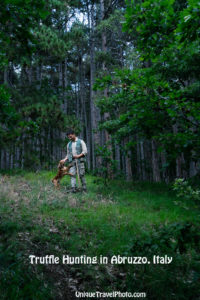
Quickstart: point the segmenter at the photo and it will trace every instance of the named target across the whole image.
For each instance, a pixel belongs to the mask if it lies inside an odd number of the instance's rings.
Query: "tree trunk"
[[[95,169],[96,167],[95,147],[95,146],[100,144],[99,138],[99,134],[96,132],[97,128],[97,122],[99,119],[99,111],[95,105],[94,100],[95,95],[93,89],[95,74],[95,69],[94,50],[95,52],[94,45],[94,25],[95,27],[94,20],[94,5],[93,3],[91,7],[90,18],[90,26],[91,24],[90,31],[90,102],[91,130],[91,136],[92,164],[92,168]]]
[[[67,58],[65,58],[64,67],[64,103],[63,107],[64,105],[63,109],[66,114],[67,114],[68,109],[67,96],[67,88],[68,84],[67,71]]]
[[[38,64],[40,65],[37,65],[36,70],[36,76],[37,84],[37,88],[40,88],[41,87],[42,73],[42,65]]]
[[[190,177],[192,177],[196,175],[198,171],[196,166],[196,162],[194,161],[190,161],[189,176]]]
[[[144,148],[144,142],[142,141],[140,141],[140,145],[141,161],[141,169],[142,175],[141,173],[142,177],[141,175],[143,181],[147,180],[146,179],[145,164]]]
[[[158,159],[158,155],[156,149],[157,151],[156,147],[156,143],[153,139],[151,142],[152,150],[152,163],[153,177],[153,181],[156,182],[160,182],[161,180],[159,166]]]
[[[126,180],[129,181],[132,179],[132,173],[131,158],[132,154],[130,150],[125,154],[125,168]],[[129,141],[129,138],[125,138],[124,141],[124,149],[126,145]]]
[[[169,177],[167,173],[167,169],[166,166],[167,162],[166,158],[166,154],[163,150],[161,153],[161,157],[162,171],[162,176],[163,180],[167,183],[169,183]]]
[[[181,178],[182,176],[182,159],[180,154],[179,154],[176,159],[176,178]],[[173,133],[176,134],[178,133],[178,125],[176,124],[174,125],[173,126]],[[176,143],[175,148],[178,148],[178,146]]]
[[[121,165],[120,161],[121,163],[120,153],[120,149],[119,145],[116,144],[115,147],[115,158],[117,162],[117,171],[120,172],[121,170]]]
[[[111,154],[110,158],[111,160],[113,159],[112,154],[112,149],[111,138],[108,132],[109,131],[105,131],[105,143],[106,143],[109,150]],[[106,55],[107,50],[106,45],[106,32],[104,31],[102,31],[102,53],[103,51]],[[105,16],[105,11],[104,0],[100,0],[101,12],[101,20],[103,20]],[[109,178],[113,178],[113,172],[110,165],[107,166],[108,170]],[[102,66],[102,70],[104,74],[105,74],[107,70],[105,61],[103,59]],[[104,113],[104,121],[108,119],[109,119],[110,115],[111,114],[107,113],[108,112]],[[104,89],[104,97],[107,98],[108,96],[108,88]]]
[[[129,181],[132,179],[132,175],[131,160],[131,151],[128,151],[126,156],[125,158],[125,162],[126,176],[126,180]]]
[[[136,150],[137,156],[136,154],[137,158],[137,176],[140,181],[141,178],[141,173],[142,175],[141,166],[141,154],[140,143],[137,136],[136,137],[137,143]]]
[[[7,84],[8,82],[8,70],[6,67],[4,70],[4,84]]]
[[[63,79],[62,68],[63,70],[62,66],[62,62],[61,61],[58,65],[58,69],[59,81],[59,88],[62,88],[63,86]]]

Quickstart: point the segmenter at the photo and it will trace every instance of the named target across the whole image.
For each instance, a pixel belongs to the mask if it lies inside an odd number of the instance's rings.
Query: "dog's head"
[[[64,163],[59,162],[58,167],[59,170],[63,169],[64,165]]]

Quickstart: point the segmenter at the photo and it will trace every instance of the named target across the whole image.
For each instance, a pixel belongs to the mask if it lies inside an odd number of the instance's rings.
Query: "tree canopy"
[[[103,148],[107,154],[106,163],[114,166],[128,178],[136,177],[143,180],[168,181],[176,177],[186,177],[196,175],[199,169],[199,124],[200,120],[199,47],[199,2],[194,0],[146,1],[90,1],[24,1],[11,0],[2,2],[0,26],[1,30],[0,48],[1,64],[1,137],[2,159],[9,152],[6,165],[12,165],[12,157],[18,156],[17,165],[24,166],[26,153],[37,159],[37,166],[42,165],[50,166],[63,155],[65,142],[65,130],[70,125],[85,139],[89,149],[88,168],[94,171],[99,169],[101,162],[99,154]]]

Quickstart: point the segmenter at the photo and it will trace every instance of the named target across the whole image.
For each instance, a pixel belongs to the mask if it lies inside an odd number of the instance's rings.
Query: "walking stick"
[[[78,164],[77,159],[75,159],[76,163],[77,174],[78,176],[79,188],[81,187],[80,181],[80,177]]]

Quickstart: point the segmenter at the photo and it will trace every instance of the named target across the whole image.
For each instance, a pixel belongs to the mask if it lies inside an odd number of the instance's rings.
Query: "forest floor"
[[[94,292],[98,291],[105,292],[119,291],[124,292],[146,292],[146,299],[199,299],[200,262],[199,257],[199,220],[200,212],[198,204],[181,199],[177,199],[170,186],[163,184],[128,182],[117,180],[109,182],[108,186],[104,186],[102,180],[92,176],[87,176],[88,193],[80,193],[72,194],[67,192],[70,185],[70,177],[65,177],[62,181],[60,190],[54,190],[51,180],[55,174],[48,171],[43,171],[38,173],[29,172],[1,173],[0,179],[0,299],[36,299],[77,299],[74,292],[79,291]],[[74,257],[87,256],[97,258],[97,263],[91,264],[63,264],[62,258],[67,255]],[[30,255],[41,257],[52,255],[59,258],[60,264],[31,264]],[[123,257],[143,257],[142,262],[137,259],[135,264],[115,262],[113,257],[119,255]],[[153,255],[172,257],[172,262],[168,264],[153,264]],[[100,260],[103,255],[106,258],[103,265]],[[102,295],[99,299],[109,299]]]

